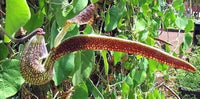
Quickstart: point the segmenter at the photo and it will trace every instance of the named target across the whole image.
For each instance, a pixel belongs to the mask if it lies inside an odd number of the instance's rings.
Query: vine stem
[[[181,99],[171,88],[163,84],[163,86],[169,90],[176,98],[177,96],[177,99]]]
[[[71,21],[66,21],[65,25],[56,37],[54,41],[54,47],[57,47],[61,42],[68,30],[72,23]]]
[[[4,15],[6,15],[5,12],[4,13],[1,9],[0,12],[1,13]]]
[[[27,35],[25,37],[21,38],[18,39],[13,37],[5,31],[5,30],[0,24],[0,30],[2,34],[4,34],[9,37],[12,41],[20,43],[21,42],[27,41],[27,40],[31,38],[38,33],[39,34],[45,34],[45,33],[42,28],[38,28],[33,31]]]
[[[182,99],[179,97],[180,96],[176,94],[171,88],[164,84],[164,82],[162,82],[157,86],[155,87],[160,88],[162,86],[171,92],[177,99]]]

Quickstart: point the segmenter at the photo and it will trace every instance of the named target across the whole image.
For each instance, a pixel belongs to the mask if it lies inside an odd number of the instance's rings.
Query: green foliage
[[[187,18],[185,17],[177,17],[175,22],[177,27],[180,29],[184,30],[186,26],[188,23]]]
[[[6,32],[13,36],[14,36],[15,32],[21,27],[25,25],[26,23],[30,18],[30,13],[29,8],[25,0],[16,0],[18,1],[14,0],[15,1],[10,0],[6,0],[6,15],[5,24],[6,22],[5,28]],[[10,39],[6,36],[5,35],[4,41],[6,42],[10,42]]]
[[[94,99],[98,98],[96,99],[102,99],[103,97],[103,96],[99,90],[93,83],[89,78],[87,81],[86,79],[86,83],[88,90],[89,88],[88,93],[92,93],[92,95],[96,98]]]
[[[113,57],[114,55],[114,65],[116,65],[119,61],[120,63],[121,59],[124,55],[124,53],[122,52],[114,52]]]
[[[18,91],[21,87],[22,83],[24,83],[24,80],[21,75],[19,71],[19,60],[13,59],[10,59],[0,62],[0,97],[1,99],[9,97],[17,93]]]
[[[64,0],[52,0],[51,3],[52,1],[52,6],[51,4],[53,11],[53,12],[55,16],[55,19],[57,20],[55,20],[59,26],[59,27],[63,27],[65,23],[65,20],[69,19],[73,17],[86,7],[88,3],[88,0],[73,0],[72,4],[69,4],[69,2]]]
[[[194,24],[192,20],[190,19],[189,18],[188,23],[185,28],[185,32],[187,33],[193,30],[194,28]]]
[[[187,48],[191,45],[192,39],[192,37],[190,33],[185,33],[184,37],[183,48],[184,50],[189,49]]]
[[[77,99],[81,97],[83,99],[89,99],[87,98],[88,94],[88,89],[85,83],[83,82],[81,82],[80,85],[75,86],[75,90],[73,94],[72,99]]]
[[[67,16],[67,18],[72,18],[73,17],[86,7],[88,3],[88,0],[74,0],[72,4],[73,8],[69,13]]]
[[[108,75],[109,65],[107,59],[107,51],[103,51],[101,52],[104,62],[105,74]]]
[[[200,73],[199,71],[196,73],[188,72],[182,71],[184,70],[179,70],[177,74],[178,74],[177,78],[178,82],[178,86],[184,89],[191,91],[196,91],[200,92],[200,80],[199,75],[200,77]],[[200,54],[199,52],[200,48],[198,47],[194,47],[193,49],[193,53],[192,51],[188,56],[191,64],[194,64],[192,65],[196,66],[197,69],[200,70]]]
[[[58,85],[62,83],[63,81],[64,80],[71,74],[75,66],[73,65],[75,64],[74,61],[75,63],[74,59],[75,55],[74,57],[74,53],[72,53],[68,54],[68,55],[61,58],[57,60],[55,64],[54,63],[55,74],[53,78],[53,79],[55,83],[55,85]],[[67,38],[71,36],[76,35],[79,33],[78,30],[77,24],[76,26],[75,24],[73,25],[69,28],[69,30],[65,36],[64,38]],[[52,35],[50,43],[51,47],[50,45],[51,49],[53,47],[55,38],[58,33],[56,26],[58,25],[54,24],[52,27],[51,32],[52,30]]]
[[[1,56],[0,54],[0,60],[4,59],[8,56],[9,52],[8,49],[5,44],[1,43],[0,44],[0,52]]]
[[[124,0],[120,0],[119,4],[117,4],[111,7],[107,13],[106,18],[105,25],[106,23],[105,29],[104,27],[105,31],[110,31],[116,28],[117,27],[120,20],[126,12],[126,9],[125,4],[126,4]]]
[[[184,15],[184,4],[182,0],[174,0],[172,5],[167,4],[166,0],[88,0],[72,0],[72,2],[65,0],[53,0],[47,1],[39,0],[37,5],[28,7],[26,1],[22,0],[14,1],[6,0],[6,14],[5,27],[6,31],[13,36],[18,29],[23,26],[29,32],[37,28],[42,26],[46,32],[45,37],[48,50],[53,49],[55,38],[64,25],[66,20],[71,18],[78,14],[82,10],[90,3],[95,3],[98,5],[93,25],[80,26],[76,24],[71,25],[64,38],[65,39],[71,36],[83,34],[92,34],[111,35],[115,37],[119,37],[144,43],[151,46],[157,46],[154,38],[159,36],[158,32],[161,27],[166,30],[170,27],[181,30],[185,30],[184,41],[180,49],[183,54],[191,45],[192,39],[191,32],[194,27],[193,21]],[[168,66],[151,59],[147,59],[138,55],[130,55],[126,53],[119,52],[105,51],[100,52],[88,50],[86,51],[79,51],[71,53],[57,60],[54,66],[55,74],[53,78],[54,83],[59,92],[66,91],[65,85],[68,80],[70,87],[74,87],[72,94],[72,98],[76,99],[81,97],[84,98],[93,97],[99,99],[111,97],[112,98],[116,98],[120,96],[124,99],[128,98],[133,99],[157,99],[155,98],[164,99],[164,93],[154,87],[155,83],[155,72],[158,71],[164,73],[168,73]],[[6,98],[12,96],[19,91],[21,86],[24,81],[21,76],[19,70],[19,63],[20,51],[18,51],[18,47],[25,45],[24,43],[19,46],[13,43],[12,49],[15,53],[10,57],[6,57],[10,54],[7,47],[4,43],[0,43],[0,54],[1,52],[0,61],[0,98]],[[188,73],[184,71],[179,71],[178,80],[180,85],[188,88],[189,84],[192,89],[199,86],[199,73]],[[199,63],[199,53],[197,53],[195,57],[191,58],[191,62],[198,67]],[[170,47],[166,44],[166,52],[170,53]],[[9,38],[5,38],[5,42],[9,42]],[[170,75],[166,74],[166,81]],[[7,58],[17,58],[15,59],[5,59]],[[193,75],[198,78],[193,79]],[[51,91],[47,92],[54,95]],[[190,82],[190,84],[186,83],[184,82]],[[174,53],[172,54],[176,55],[178,54]]]
[[[64,80],[72,73],[74,66],[74,53],[70,53],[69,55],[63,57],[56,61],[56,63],[54,65],[55,73],[53,79],[55,83],[55,85],[60,85],[63,81]]]
[[[85,33],[83,34],[93,34],[94,32],[93,28],[92,27],[92,26],[87,24],[83,32]]]
[[[43,15],[42,11],[39,10],[37,13],[34,13],[33,9],[30,9],[31,13],[31,17],[29,21],[26,23],[24,27],[29,33],[35,29],[41,27],[44,22],[43,23],[44,19],[44,13]]]
[[[76,53],[75,60],[75,71],[73,75],[73,80],[72,78],[73,85],[77,85],[83,81],[84,80],[88,78],[89,78],[90,75],[94,66],[94,51],[80,51]]]

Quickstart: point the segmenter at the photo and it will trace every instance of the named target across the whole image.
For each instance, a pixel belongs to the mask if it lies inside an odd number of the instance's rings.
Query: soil
[[[169,32],[165,31],[162,31],[162,34],[161,32],[160,30],[159,34],[160,32],[159,39],[160,39],[165,41],[173,45],[169,47],[171,48],[170,49],[173,51],[176,49],[177,54],[179,52],[178,49],[182,42],[183,42],[184,38],[184,34],[181,30],[180,32],[176,31],[167,31]]]

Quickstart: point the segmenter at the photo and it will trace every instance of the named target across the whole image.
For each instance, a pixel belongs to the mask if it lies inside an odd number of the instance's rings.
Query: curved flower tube
[[[37,34],[37,35],[32,38],[30,43],[28,43],[22,55],[21,62],[21,71],[22,75],[27,82],[36,85],[44,84],[49,81],[50,81],[53,75],[53,68],[55,61],[61,57],[66,55],[74,51],[83,50],[104,50],[117,51],[124,52],[132,54],[136,54],[141,55],[145,57],[153,59],[159,62],[164,63],[173,67],[183,69],[189,71],[197,71],[195,67],[185,61],[170,55],[160,50],[155,48],[138,42],[127,40],[111,37],[95,35],[80,35],[71,37],[65,40],[57,47],[52,49],[47,59],[43,65],[42,62],[41,57],[43,57],[47,55],[46,45],[45,47],[44,39],[42,35]],[[37,40],[37,39],[41,39],[42,40]]]
[[[68,29],[71,23],[74,22],[78,24],[82,24],[89,23],[92,18],[94,11],[94,5],[92,4],[73,18],[67,21],[65,26],[61,32],[57,37],[56,42],[54,47],[50,52],[50,54],[48,54],[46,47],[44,38],[43,35],[45,33],[40,30],[35,36],[34,35],[31,39],[26,45],[21,57],[20,68],[21,73],[25,80],[29,83],[35,85],[39,85],[44,84],[48,82],[52,79],[53,75],[53,68],[55,61],[61,57],[66,55],[74,51],[83,50],[104,50],[117,51],[124,52],[132,54],[136,54],[141,55],[148,58],[153,59],[159,62],[164,63],[173,67],[183,69],[189,71],[197,71],[195,67],[185,61],[170,55],[160,50],[155,48],[138,42],[127,40],[111,37],[96,35],[80,35],[71,37],[61,42],[62,37],[66,34],[65,33]],[[89,18],[86,17],[89,16]],[[46,59],[45,61],[43,60]]]

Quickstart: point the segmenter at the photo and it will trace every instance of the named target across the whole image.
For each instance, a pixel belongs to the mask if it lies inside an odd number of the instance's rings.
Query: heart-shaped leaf
[[[17,30],[21,27],[26,24],[26,23],[30,18],[30,13],[29,8],[27,4],[26,0],[6,0],[6,11],[5,28],[6,32],[13,36]],[[10,42],[10,39],[6,36],[5,35],[4,41],[6,42]]]
[[[3,99],[1,98],[6,98],[11,96],[17,93],[17,92],[20,88],[20,87],[24,81],[24,80],[21,75],[19,69],[19,60],[13,59],[8,59],[10,60],[6,60],[1,63],[0,64],[1,68],[0,69],[0,98]]]

